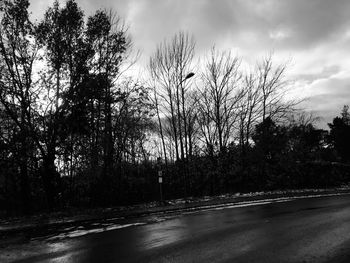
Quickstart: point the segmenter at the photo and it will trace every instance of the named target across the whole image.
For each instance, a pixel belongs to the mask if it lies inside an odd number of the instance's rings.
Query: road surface
[[[35,239],[28,243],[2,248],[0,255],[0,262],[141,262],[301,262],[350,262],[350,195],[335,196],[290,200],[283,200],[276,202],[262,202],[251,205],[236,206],[225,208],[212,208],[201,211],[194,211],[165,217],[161,216],[131,220],[129,224],[119,225],[112,230],[97,233],[93,231],[86,235],[79,235],[77,231],[73,231],[70,238],[61,234]]]

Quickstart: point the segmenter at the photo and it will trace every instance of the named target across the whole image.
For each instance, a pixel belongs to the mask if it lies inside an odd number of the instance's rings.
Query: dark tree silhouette
[[[106,206],[158,200],[157,171],[165,165],[164,186],[166,198],[274,189],[339,186],[350,181],[350,116],[348,107],[344,106],[340,117],[335,117],[329,125],[330,131],[318,129],[312,116],[296,110],[297,101],[288,99],[287,64],[275,64],[271,55],[266,57],[246,74],[237,56],[213,49],[202,67],[198,65],[194,76],[195,40],[188,34],[180,32],[169,41],[159,45],[149,63],[150,79],[140,81],[134,74],[124,75],[132,50],[132,41],[122,20],[113,11],[99,10],[87,18],[74,0],[68,0],[62,4],[57,0],[46,11],[39,23],[33,23],[28,12],[29,0],[0,0],[0,208],[10,212],[28,213],[45,209],[63,209],[68,206]]]
[[[341,117],[336,117],[334,118],[332,123],[328,124],[330,128],[330,133],[329,138],[332,145],[339,155],[342,161],[346,162],[350,162],[350,115],[348,111],[349,107],[345,105],[341,114]]]

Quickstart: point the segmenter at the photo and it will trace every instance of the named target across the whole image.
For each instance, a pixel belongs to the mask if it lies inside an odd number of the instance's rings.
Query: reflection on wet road
[[[0,254],[0,262],[15,260],[15,262],[350,262],[350,195],[302,199],[286,202],[267,203],[260,205],[230,208],[226,209],[211,209],[193,213],[188,213],[164,217],[138,219],[119,226],[115,224],[106,226],[110,231],[99,232],[90,228],[91,233],[87,235],[80,235],[78,230],[68,231],[73,238],[68,238],[61,233],[61,238],[47,238],[34,240],[28,244],[5,248]]]

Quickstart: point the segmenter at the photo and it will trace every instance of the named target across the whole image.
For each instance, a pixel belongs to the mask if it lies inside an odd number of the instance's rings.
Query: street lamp
[[[182,82],[194,76],[196,74],[192,72],[191,72],[187,74],[185,78],[180,82]]]
[[[185,112],[184,92],[184,89],[182,88],[181,87],[182,104],[183,118],[185,123],[184,128],[185,136],[185,140],[186,158],[187,158],[188,153],[187,144],[187,132]],[[183,170],[184,178],[184,189],[185,199],[187,196],[187,186],[188,180],[187,169],[187,165],[184,163],[186,159],[185,160],[182,160],[181,165]],[[182,83],[186,80],[194,76],[196,74],[192,72],[189,72],[180,82],[177,88],[180,86],[182,86]],[[180,137],[182,156],[180,157],[184,158],[182,142],[182,140]],[[178,109],[178,112],[179,116],[181,116],[179,107]],[[180,118],[179,119],[179,128],[180,126]]]
[[[161,159],[159,156],[157,159],[158,174],[158,178],[160,197],[160,203],[163,204],[164,204],[163,195],[163,186],[162,188],[163,180],[163,172],[161,168]],[[177,86],[177,88],[186,80],[194,76],[196,74],[192,72],[190,72],[183,78]],[[185,177],[185,197],[187,196],[186,185],[186,174]],[[184,93],[182,89],[182,96],[183,104],[184,102]],[[184,104],[183,105],[183,111],[184,109]],[[180,110],[178,107],[178,111]],[[186,139],[185,137],[185,141],[186,143]],[[185,133],[186,135],[186,130]]]

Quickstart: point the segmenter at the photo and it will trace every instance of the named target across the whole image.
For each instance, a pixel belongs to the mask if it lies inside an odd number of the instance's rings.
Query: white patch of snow
[[[201,206],[199,207],[187,208],[185,214],[195,213],[197,212],[213,210],[218,210],[234,208],[238,208],[251,206],[264,205],[272,203],[288,202],[291,201],[298,199],[315,198],[320,197],[337,196],[346,194],[350,194],[350,193],[336,193],[332,194],[323,194],[311,195],[295,196],[287,197],[273,198],[258,200],[249,201],[245,201],[233,203],[229,203],[213,205]]]
[[[53,240],[65,238],[71,238],[83,236],[88,234],[106,232],[104,231],[109,231],[134,226],[143,225],[147,223],[141,222],[136,222],[138,223],[133,223],[121,225],[116,225],[114,224],[100,228],[89,229],[85,230],[81,229],[83,227],[78,227],[78,229],[76,230],[65,233],[60,234],[49,238],[46,240]]]

